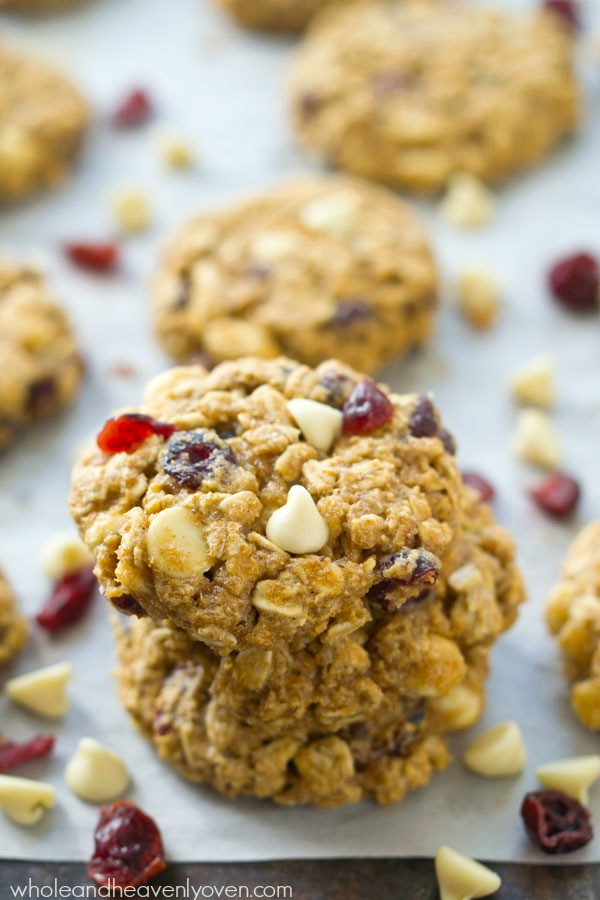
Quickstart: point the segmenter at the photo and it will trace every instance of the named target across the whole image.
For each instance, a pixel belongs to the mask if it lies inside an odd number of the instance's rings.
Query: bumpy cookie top
[[[18,612],[15,599],[9,585],[0,569],[0,665],[10,660],[21,648],[25,642],[27,634],[27,627],[25,621]]]
[[[571,700],[575,713],[586,726],[595,730],[600,730],[600,521],[591,523],[581,530],[571,545],[564,564],[562,578],[549,597],[547,612],[548,623],[562,653],[566,676],[575,683],[572,689]]]
[[[82,376],[83,366],[71,328],[65,315],[50,297],[39,272],[0,258],[0,447],[8,443],[18,429],[27,424],[56,411],[71,401],[77,390]]]
[[[577,124],[578,94],[572,64],[572,39],[555,15],[513,19],[495,12],[452,2],[434,3],[423,0],[373,0],[328,10],[317,18],[297,56],[291,78],[293,114],[302,142],[334,164],[366,177],[415,190],[438,190],[455,171],[467,171],[489,181],[501,178],[543,156],[552,144]]]
[[[15,201],[41,188],[53,185],[62,180],[74,154],[78,148],[87,120],[86,104],[79,92],[63,75],[48,64],[25,58],[3,46],[0,50],[0,202]]]
[[[247,355],[269,358],[284,353],[312,365],[333,356],[371,372],[387,358],[424,342],[431,329],[437,292],[437,276],[431,253],[420,225],[411,210],[386,190],[345,178],[319,178],[288,183],[271,192],[218,213],[202,215],[181,228],[170,241],[155,283],[155,315],[158,332],[167,350],[184,362],[199,350],[215,362]]]
[[[109,421],[74,471],[71,508],[85,541],[95,551],[101,590],[119,609],[145,611],[157,619],[166,617],[222,654],[242,645],[271,646],[278,640],[300,644],[326,632],[330,640],[356,629],[370,619],[368,595],[393,610],[436,582],[460,524],[461,481],[452,455],[453,443],[428,397],[391,395],[338,362],[328,361],[314,370],[286,359],[266,361],[250,358],[220,365],[209,374],[199,366],[169,370],[150,384],[140,411]]]

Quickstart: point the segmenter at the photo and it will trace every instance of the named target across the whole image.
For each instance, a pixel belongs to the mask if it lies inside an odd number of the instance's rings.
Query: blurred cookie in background
[[[18,201],[43,189],[57,185],[64,179],[73,164],[81,143],[88,117],[86,102],[77,88],[59,71],[50,64],[22,56],[11,49],[1,45],[0,50],[0,204]]]
[[[72,401],[79,387],[84,367],[69,323],[64,313],[51,297],[39,272],[0,257],[0,449],[8,444],[23,427],[57,412]]]
[[[419,192],[439,191],[454,173],[469,173],[488,182],[498,181],[542,159],[561,138],[575,130],[579,115],[579,94],[572,61],[573,34],[556,15],[544,11],[531,17],[512,18],[501,13],[454,3],[433,3],[422,0],[371,0],[331,9],[318,16],[298,51],[291,73],[291,107],[296,130],[303,145],[331,165],[389,185]]]
[[[348,178],[328,177],[292,181],[262,195],[217,212],[202,215],[185,224],[168,242],[154,285],[154,316],[160,342],[177,359],[185,362],[195,357],[206,365],[251,354],[265,359],[284,353],[313,366],[332,356],[371,373],[386,361],[425,343],[431,334],[437,302],[437,274],[428,241],[414,213],[387,190]]]
[[[306,26],[313,15],[327,6],[348,2],[348,0],[219,0],[220,4],[244,27],[260,30],[288,33],[299,32]]]
[[[9,662],[21,649],[25,642],[27,635],[27,626],[24,618],[19,614],[13,593],[1,569],[0,572],[0,665]]]

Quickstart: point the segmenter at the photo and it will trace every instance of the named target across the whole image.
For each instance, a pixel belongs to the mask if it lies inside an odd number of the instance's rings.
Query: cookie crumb
[[[510,389],[516,400],[525,405],[540,407],[544,409],[550,409],[554,407],[556,400],[555,383],[555,361],[549,356],[543,356],[532,360],[515,373],[510,380]]]
[[[531,408],[526,408],[519,413],[517,424],[513,437],[512,447],[516,456],[522,460],[543,468],[552,469],[558,468],[562,460],[562,450],[556,426],[548,414],[542,410]]]
[[[117,224],[122,232],[129,233],[141,233],[149,228],[151,221],[151,214],[148,199],[142,191],[134,188],[123,187],[114,192],[111,199],[112,210]]]
[[[175,169],[186,169],[191,167],[194,163],[194,154],[189,143],[182,137],[172,133],[163,133],[158,136],[158,148],[160,156],[163,162],[168,168]]]
[[[497,320],[500,310],[500,301],[497,281],[493,275],[486,267],[479,265],[473,265],[464,270],[460,275],[458,287],[458,305],[463,316],[470,326],[478,330],[488,330]]]
[[[480,179],[467,173],[458,173],[450,179],[447,191],[439,205],[439,210],[443,218],[450,224],[463,228],[477,228],[487,223],[492,219],[494,208],[494,200],[493,195]]]

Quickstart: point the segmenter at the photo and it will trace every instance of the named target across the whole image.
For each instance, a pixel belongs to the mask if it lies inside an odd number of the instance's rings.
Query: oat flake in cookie
[[[50,64],[24,57],[2,45],[0,51],[0,203],[14,202],[40,190],[60,183],[72,166],[79,147],[88,117],[86,103],[74,85]]]
[[[389,192],[354,179],[332,177],[291,182],[271,192],[216,213],[203,215],[187,223],[170,239],[154,284],[154,312],[157,331],[163,345],[177,360],[188,361],[196,354],[212,363],[248,355],[271,358],[283,353],[312,365],[334,356],[364,371],[374,371],[380,364],[427,342],[432,329],[437,297],[437,273],[426,238],[412,211]]]
[[[308,23],[312,16],[329,5],[347,2],[347,0],[219,0],[222,6],[243,26],[249,28],[276,32],[291,33],[301,31]]]
[[[569,549],[563,568],[562,579],[550,595],[547,608],[547,620],[551,631],[555,636],[562,655],[565,674],[573,684],[571,691],[571,704],[575,713],[584,725],[593,730],[600,730],[600,522],[594,522],[585,527],[578,535]]]
[[[49,295],[40,273],[32,269],[12,263],[0,257],[0,448],[8,444],[20,429],[65,407],[73,400],[81,381],[83,366],[71,328],[64,313]]]
[[[0,569],[0,665],[8,662],[19,652],[25,642],[27,635],[27,628],[25,620],[18,612],[16,602],[10,587]]]
[[[222,364],[209,373],[197,366],[169,370],[149,384],[141,410],[117,414],[99,435],[101,446],[90,447],[74,471],[71,508],[83,536],[96,555],[96,571],[103,591],[117,608],[135,615],[117,628],[121,694],[127,709],[164,758],[188,777],[212,784],[223,793],[272,797],[279,802],[334,806],[370,797],[382,803],[398,801],[408,790],[424,784],[449,759],[442,732],[459,720],[447,718],[446,695],[457,687],[470,699],[475,719],[482,709],[488,651],[499,633],[511,624],[524,594],[510,537],[494,524],[490,509],[460,479],[451,451],[453,443],[428,397],[393,395],[341,364],[330,360],[314,370],[283,358],[272,360],[245,359]]]
[[[317,17],[297,55],[291,74],[291,102],[293,117],[301,142],[332,165],[384,183],[424,193],[439,190],[454,172],[468,172],[486,181],[496,181],[540,160],[562,137],[575,129],[578,117],[578,91],[572,66],[572,37],[555,16],[543,13],[530,18],[511,18],[500,13],[452,2],[435,3],[422,0],[371,0],[325,11]]]

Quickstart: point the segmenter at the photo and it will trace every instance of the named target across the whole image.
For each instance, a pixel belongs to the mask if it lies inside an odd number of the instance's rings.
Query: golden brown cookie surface
[[[184,362],[198,352],[215,362],[247,355],[271,357],[282,353],[313,365],[334,356],[364,371],[373,371],[384,362],[426,342],[432,330],[437,296],[437,274],[427,240],[413,212],[386,190],[344,178],[299,180],[219,213],[201,216],[185,225],[170,240],[154,285],[154,310],[157,332],[167,351]]]
[[[578,91],[572,66],[572,39],[554,15],[514,19],[495,12],[453,2],[433,3],[422,0],[369,0],[326,11],[315,22],[298,53],[291,74],[291,103],[296,129],[303,144],[335,166],[377,181],[417,191],[431,192],[440,189],[454,172],[468,172],[492,183],[540,160],[558,140],[575,129],[578,117]]]
[[[65,315],[49,294],[40,273],[35,270],[0,259],[0,448],[9,443],[20,429],[57,411],[72,402],[81,381],[83,366],[71,328]]]
[[[0,665],[10,661],[19,651],[25,642],[27,635],[27,627],[24,618],[19,614],[12,591],[2,572],[0,570]]]
[[[54,186],[62,181],[71,167],[87,123],[87,107],[80,93],[63,74],[47,63],[25,57],[3,45],[0,49],[0,203],[14,202],[45,188]]]
[[[550,595],[547,610],[547,620],[551,631],[555,636],[562,655],[565,674],[573,684],[571,691],[571,702],[574,711],[583,724],[594,730],[600,730],[600,521],[588,525],[579,533],[569,550],[564,564],[562,579]]]
[[[248,28],[285,33],[301,31],[315,14],[327,6],[335,3],[346,2],[346,0],[218,0],[221,4],[239,23]]]

